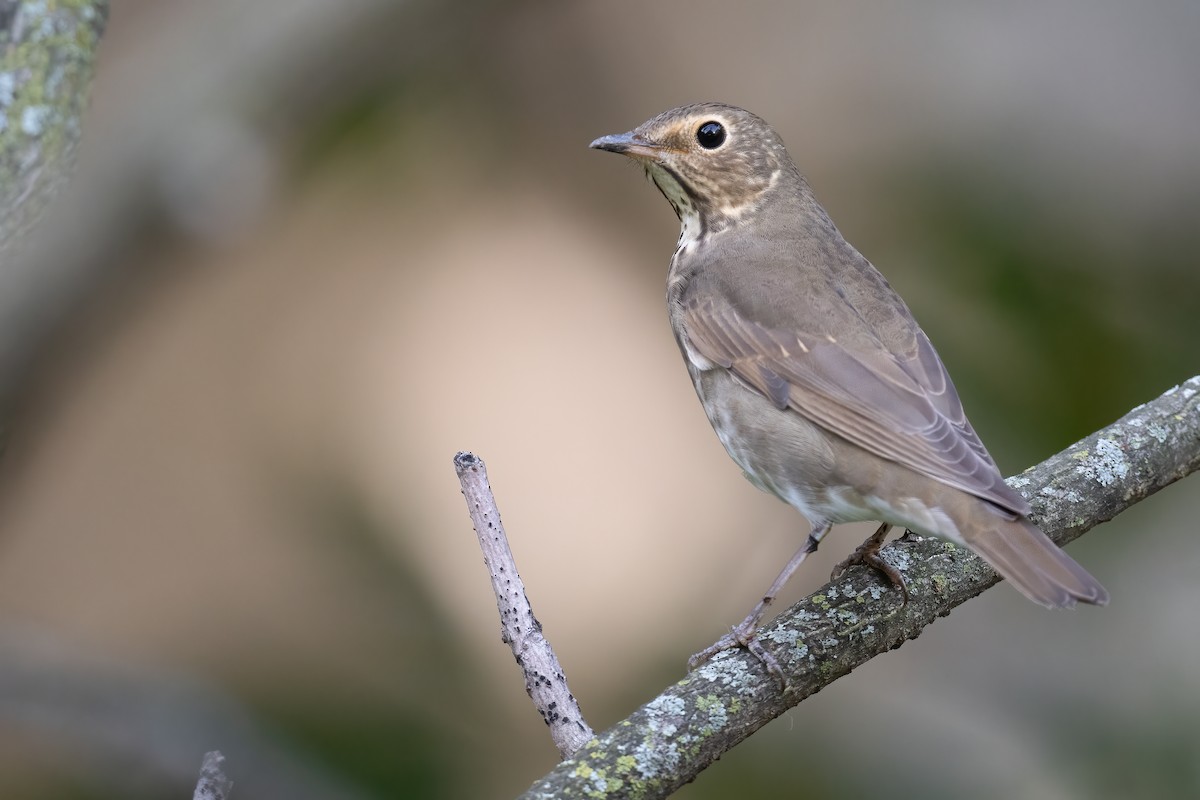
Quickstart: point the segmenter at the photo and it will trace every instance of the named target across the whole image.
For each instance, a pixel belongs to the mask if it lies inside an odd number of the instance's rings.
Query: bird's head
[[[748,111],[722,103],[704,103],[672,109],[650,119],[627,133],[600,137],[589,147],[622,154],[637,161],[675,209],[683,226],[681,239],[698,238],[730,227],[752,216],[772,190],[784,182],[800,178],[778,135],[765,121]]]

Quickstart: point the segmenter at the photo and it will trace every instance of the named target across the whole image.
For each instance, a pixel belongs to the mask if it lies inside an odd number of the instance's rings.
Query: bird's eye
[[[716,121],[709,121],[704,123],[697,129],[696,136],[697,141],[704,149],[714,149],[722,145],[726,139],[726,131],[723,125]]]

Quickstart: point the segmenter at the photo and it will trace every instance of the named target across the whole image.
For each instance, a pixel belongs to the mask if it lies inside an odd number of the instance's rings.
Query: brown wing
[[[815,423],[872,452],[946,484],[974,494],[1016,514],[1029,515],[1028,503],[1004,482],[993,460],[966,418],[951,381],[928,339],[917,329],[911,358],[901,359],[871,337],[857,337],[853,350],[828,336],[797,331],[781,331],[741,318],[731,306],[711,296],[684,304],[683,321],[688,344],[704,358],[730,370],[782,409],[789,407]]]

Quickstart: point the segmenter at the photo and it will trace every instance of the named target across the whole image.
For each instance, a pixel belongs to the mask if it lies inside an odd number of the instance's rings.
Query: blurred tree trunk
[[[21,270],[16,266],[29,232],[70,174],[94,71],[96,52],[108,18],[108,0],[0,0],[0,298],[7,298],[0,305],[0,338],[8,338],[18,331],[12,319],[19,307]],[[5,404],[0,404],[0,454],[5,450],[8,422]]]
[[[0,256],[5,262],[68,176],[80,134],[93,74],[96,50],[108,18],[107,0],[79,0],[75,2],[0,0]]]

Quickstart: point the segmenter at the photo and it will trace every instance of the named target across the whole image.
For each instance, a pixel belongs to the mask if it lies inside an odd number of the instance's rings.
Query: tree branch
[[[210,751],[205,754],[202,763],[201,772],[194,793],[194,800],[228,800],[233,784],[224,773],[222,766],[225,757],[218,751]]]
[[[787,610],[759,633],[788,676],[791,690],[784,696],[758,660],[741,649],[722,653],[597,738],[537,782],[521,797],[528,798],[663,798],[692,779],[715,760],[771,720],[861,664],[916,637],[923,628],[1000,580],[979,557],[938,539],[906,536],[883,549],[884,556],[904,573],[913,596],[905,607],[875,572],[857,568]],[[1008,481],[1031,500],[1035,520],[1052,539],[1063,545],[1164,487],[1200,468],[1200,375],[1126,414],[1122,419]]]
[[[70,173],[81,132],[81,120],[87,105],[96,52],[107,21],[108,0],[81,0],[69,3],[32,2],[25,0],[0,0],[0,458],[5,454],[8,421],[7,394],[3,378],[5,353],[18,349],[19,334],[11,320],[27,316],[26,296],[16,288],[22,282],[40,280],[42,276],[25,268],[23,258],[28,230],[32,229]]]
[[[80,135],[81,117],[86,109],[96,50],[107,19],[108,5],[106,0],[53,3],[0,0],[0,254],[5,254],[41,214],[50,198],[66,179]]]
[[[526,681],[526,690],[549,729],[561,756],[568,757],[593,738],[593,732],[584,719],[576,700],[570,691],[563,671],[554,651],[542,633],[542,626],[534,615],[513,557],[488,480],[484,462],[473,454],[461,452],[454,457],[455,466],[490,577],[500,613],[502,641],[509,644]]]

